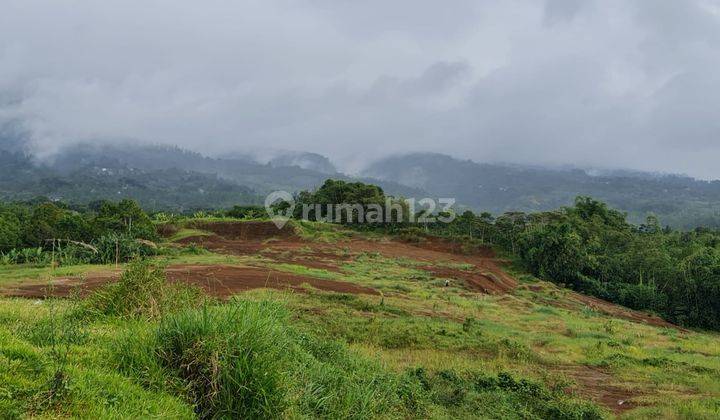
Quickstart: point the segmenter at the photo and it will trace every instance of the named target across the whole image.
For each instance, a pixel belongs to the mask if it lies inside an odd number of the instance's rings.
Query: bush
[[[156,226],[156,232],[159,236],[164,238],[168,238],[174,235],[181,230],[176,224],[170,223],[163,223]]]
[[[162,365],[184,381],[190,397],[195,404],[197,413],[201,418],[220,417],[247,418],[279,418],[288,406],[287,389],[288,349],[290,345],[285,328],[286,313],[280,306],[268,303],[257,304],[246,302],[239,302],[229,306],[182,311],[163,320],[157,331],[157,353]]]
[[[118,282],[108,284],[88,297],[85,301],[82,311],[87,313],[130,318],[137,317],[150,319],[188,307],[199,307],[205,300],[202,290],[197,287],[178,283],[168,283],[162,267],[152,267],[148,261],[137,260],[131,263],[122,274]]]
[[[116,262],[126,262],[139,257],[144,257],[152,255],[156,253],[154,248],[146,243],[138,240],[129,235],[123,234],[112,234],[102,236],[94,243],[99,252],[96,256],[97,262],[108,264]]]
[[[410,228],[405,228],[398,231],[398,236],[402,241],[412,243],[421,243],[427,241],[427,234],[421,229],[417,227],[408,227]]]
[[[331,418],[416,417],[426,414],[427,398],[415,378],[386,371],[378,364],[352,353],[344,343],[299,332],[288,326],[288,315],[282,306],[275,302],[234,301],[226,305],[185,310],[168,316],[155,328],[139,322],[116,341],[113,353],[121,371],[134,377],[147,386],[163,388],[172,392],[184,394],[195,406],[197,415],[202,418],[252,418],[285,417]]]
[[[236,205],[223,213],[227,217],[241,219],[258,219],[267,217],[267,213],[264,207],[260,206],[240,206]]]

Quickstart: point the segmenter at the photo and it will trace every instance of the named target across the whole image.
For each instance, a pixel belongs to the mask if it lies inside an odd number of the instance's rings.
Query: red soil
[[[284,238],[295,237],[295,233],[293,229],[290,225],[286,225],[279,229],[274,223],[261,221],[233,222],[198,222],[192,223],[187,227],[208,231],[213,233],[226,239],[235,240],[265,240],[273,237]]]
[[[196,222],[189,227],[213,232],[213,235],[184,238],[180,243],[196,243],[216,252],[235,255],[255,255],[262,252],[264,256],[276,262],[289,263],[336,272],[341,271],[341,265],[364,253],[376,253],[391,258],[405,258],[429,263],[421,268],[440,278],[461,281],[468,290],[481,293],[498,294],[510,292],[518,286],[518,281],[501,270],[502,261],[497,259],[490,248],[481,248],[466,254],[460,244],[431,238],[416,244],[389,240],[377,241],[362,239],[351,239],[331,244],[326,243],[302,241],[288,225],[279,230],[272,222]],[[303,282],[320,289],[356,293],[378,293],[371,289],[349,283],[288,274],[259,267],[207,266],[176,266],[168,268],[168,275],[171,280],[184,281],[202,285],[220,296],[226,296],[230,293],[260,287],[287,288],[298,288]],[[569,293],[569,302],[551,303],[576,309],[586,306],[617,317],[657,326],[675,327],[658,317],[632,310],[595,298],[574,293]],[[117,273],[91,274],[85,279],[55,279],[53,295],[66,295],[79,284],[87,291],[117,276]],[[46,285],[22,285],[5,291],[4,295],[38,297],[45,296]],[[465,264],[471,267],[467,270],[448,267],[442,264]]]
[[[364,239],[351,239],[332,244],[302,241],[289,227],[279,230],[269,222],[218,223],[195,223],[191,227],[208,231],[214,235],[185,238],[180,243],[196,243],[216,252],[235,255],[255,255],[259,253],[275,262],[288,263],[338,272],[343,264],[364,253],[376,253],[391,258],[403,258],[428,263],[420,267],[438,277],[462,282],[469,291],[496,294],[509,293],[518,286],[518,281],[501,270],[503,261],[496,258],[491,249],[483,248],[466,254],[459,244],[433,239],[414,244],[396,241],[372,241]],[[174,265],[166,269],[169,281],[181,281],[201,286],[210,294],[223,298],[252,288],[270,288],[303,291],[304,284],[323,290],[347,293],[379,294],[376,290],[347,282],[329,280],[297,275],[259,267],[184,265]],[[612,376],[600,370],[583,366],[560,367],[560,372],[573,379],[578,385],[572,390],[605,406],[617,414],[636,407],[632,400],[634,393],[614,385]],[[47,285],[22,285],[3,291],[3,295],[41,298],[48,295],[67,296],[76,288],[85,293],[117,278],[118,272],[109,271],[104,273],[94,273],[84,278],[62,278],[53,280],[52,289],[48,294]],[[675,327],[660,318],[632,310],[595,298],[569,292],[561,302],[547,302],[551,304],[576,310],[586,306],[623,319],[664,327]],[[522,286],[533,289],[556,286],[538,284]],[[468,265],[468,270],[447,266],[454,264]]]
[[[258,288],[290,289],[302,292],[305,284],[321,290],[345,293],[378,295],[374,289],[347,282],[329,280],[297,275],[258,267],[244,267],[221,265],[171,265],[165,271],[170,282],[183,282],[200,286],[209,294],[221,298],[225,298],[246,290]],[[43,298],[49,296],[68,296],[76,291],[81,294],[86,294],[104,284],[118,279],[120,273],[113,271],[95,273],[86,277],[71,277],[54,279],[50,284],[43,284],[21,285],[15,288],[6,290],[4,294],[8,296],[35,298]]]

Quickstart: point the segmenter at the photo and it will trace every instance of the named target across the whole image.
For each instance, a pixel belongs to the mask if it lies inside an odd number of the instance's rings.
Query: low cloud
[[[720,4],[714,1],[620,0],[576,2],[563,0],[490,2],[458,1],[451,5],[428,1],[369,2],[315,1],[72,1],[5,0],[0,18],[0,120],[17,122],[28,133],[36,153],[48,155],[69,142],[131,139],[179,145],[207,153],[240,152],[264,148],[306,150],[327,155],[347,168],[356,169],[369,160],[392,153],[434,151],[477,160],[628,168],[686,173],[703,178],[720,178],[715,158],[720,154],[720,78],[715,73],[720,64]]]

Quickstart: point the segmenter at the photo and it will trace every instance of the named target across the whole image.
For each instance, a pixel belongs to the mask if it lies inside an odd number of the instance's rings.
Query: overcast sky
[[[527,1],[317,0],[199,1],[105,0],[0,0],[0,119],[20,121],[29,132],[39,153],[50,153],[60,144],[81,140],[132,139],[177,144],[203,152],[246,151],[261,148],[306,150],[324,154],[352,170],[368,160],[394,152],[435,151],[473,160],[631,168],[685,173],[702,178],[720,178],[720,1],[703,0],[546,0]]]

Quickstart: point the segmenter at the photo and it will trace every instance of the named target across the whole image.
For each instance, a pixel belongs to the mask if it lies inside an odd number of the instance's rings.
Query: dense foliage
[[[60,202],[42,201],[31,203],[0,204],[0,263],[15,263],[46,264],[51,262],[67,264],[124,261],[134,256],[151,254],[154,250],[151,241],[156,239],[155,227],[149,216],[133,200],[122,200],[116,203],[103,201],[96,203],[85,209],[74,210]]]
[[[419,240],[423,235],[432,234],[450,237],[468,247],[481,244],[500,246],[519,259],[534,275],[631,308],[656,312],[670,321],[683,325],[720,330],[720,232],[700,228],[686,232],[663,228],[656,217],[650,215],[644,224],[636,225],[628,222],[626,214],[609,208],[606,204],[588,197],[578,197],[574,206],[550,212],[531,213],[513,212],[494,217],[489,213],[474,214],[471,210],[460,214],[450,223],[413,224],[404,219],[397,223],[381,223],[373,226],[396,233],[409,240]],[[325,205],[360,203],[364,208],[370,203],[383,203],[386,197],[381,189],[371,185],[328,180],[318,191],[300,193],[298,202]],[[300,210],[296,207],[295,216],[300,217]]]
[[[512,211],[534,212],[551,210],[572,204],[577,195],[590,196],[608,203],[613,207],[628,212],[629,220],[640,224],[649,212],[660,216],[665,223],[676,228],[691,229],[700,226],[720,228],[720,181],[705,181],[679,175],[671,175],[629,171],[587,171],[580,169],[556,169],[533,166],[481,163],[453,158],[446,155],[427,153],[416,153],[385,158],[372,164],[363,174],[381,180],[393,180],[401,184],[421,189],[431,196],[454,197],[460,203],[478,211],[489,211],[496,214]]]
[[[329,179],[315,192],[302,191],[297,198],[297,204],[294,210],[294,217],[303,218],[315,221],[341,222],[347,224],[356,224],[363,223],[367,220],[375,224],[385,220],[384,212],[386,201],[386,197],[383,190],[378,186],[357,182],[347,182],[340,180]]]
[[[487,214],[477,215],[467,212],[448,225],[437,224],[431,227],[434,232],[467,241],[476,240],[500,246],[516,256],[535,275],[567,286],[579,291],[636,309],[653,311],[677,324],[720,330],[720,232],[700,228],[686,232],[661,227],[656,217],[648,217],[644,224],[636,225],[627,222],[625,214],[609,208],[603,203],[587,197],[579,197],[574,206],[551,212],[529,214],[521,213],[507,213],[495,218]]]

